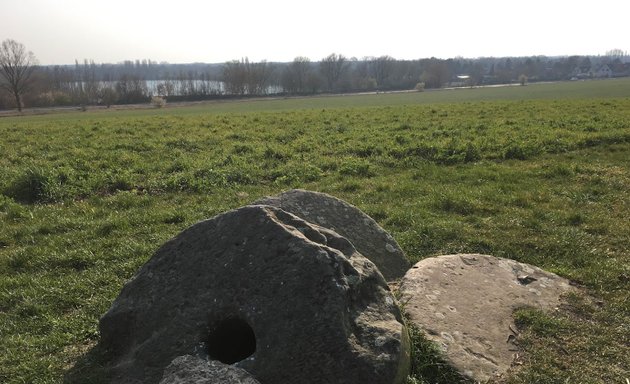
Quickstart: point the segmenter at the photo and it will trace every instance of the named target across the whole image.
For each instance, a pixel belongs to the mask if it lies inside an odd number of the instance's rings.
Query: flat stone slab
[[[299,189],[294,189],[282,193],[276,196],[266,197],[253,203],[278,207],[307,221],[332,230],[349,240],[360,253],[375,264],[387,281],[391,281],[402,278],[410,266],[402,250],[394,238],[387,232],[372,218],[356,207],[342,200],[327,194]]]
[[[205,360],[191,355],[179,356],[165,369],[163,377],[159,384],[261,384],[243,369],[214,360]]]
[[[505,373],[513,362],[518,348],[514,343],[516,328],[512,315],[515,310],[525,307],[531,307],[546,311],[552,311],[560,305],[562,295],[575,290],[567,280],[537,267],[507,259],[478,254],[457,254],[425,259],[414,265],[401,281],[400,291],[401,301],[411,321],[425,331],[428,338],[440,345],[448,362],[463,375],[482,382]]]

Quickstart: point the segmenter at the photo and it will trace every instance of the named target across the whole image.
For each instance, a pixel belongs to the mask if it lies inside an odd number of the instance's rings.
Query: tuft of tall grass
[[[27,204],[53,202],[58,200],[62,197],[61,192],[61,183],[57,175],[51,170],[39,167],[29,167],[25,169],[13,180],[9,184],[2,192],[5,195],[12,198],[16,201]]]

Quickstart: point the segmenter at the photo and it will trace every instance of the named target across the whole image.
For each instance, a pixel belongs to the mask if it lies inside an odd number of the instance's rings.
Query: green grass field
[[[98,321],[126,282],[163,242],[195,222],[248,203],[260,197],[296,187],[331,193],[361,208],[393,234],[412,262],[435,255],[463,252],[480,252],[530,263],[567,277],[583,288],[584,295],[572,296],[558,314],[548,315],[526,309],[515,314],[521,330],[522,362],[505,383],[623,383],[630,378],[630,155],[630,80],[629,79],[408,93],[203,103],[179,108],[79,112],[0,118],[0,383],[106,382],[105,353],[98,349]],[[415,366],[411,383],[451,383],[454,378],[420,334],[414,331]]]

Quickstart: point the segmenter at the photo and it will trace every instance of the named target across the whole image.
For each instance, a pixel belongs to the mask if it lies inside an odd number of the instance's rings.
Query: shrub
[[[415,88],[414,89],[419,92],[423,92],[425,88],[425,83],[423,82],[418,82],[415,86]]]
[[[527,85],[526,84],[528,79],[526,75],[522,74],[519,77],[519,82],[521,86]]]
[[[151,99],[151,104],[156,108],[161,108],[165,106],[166,104],[166,99],[162,97],[158,96],[153,96]]]
[[[45,92],[37,95],[31,102],[32,105],[40,107],[49,107],[53,105],[54,103],[54,97],[52,93],[53,92]]]
[[[117,102],[119,97],[118,94],[115,89],[110,87],[106,87],[101,90],[100,99],[102,104],[106,105],[107,109],[108,108],[113,104]]]

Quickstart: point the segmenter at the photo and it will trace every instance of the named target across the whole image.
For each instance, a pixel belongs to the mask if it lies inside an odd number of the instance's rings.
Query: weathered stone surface
[[[518,348],[513,342],[517,332],[512,315],[515,310],[524,307],[532,307],[548,311],[558,307],[562,295],[573,290],[567,280],[536,267],[511,260],[476,254],[460,254],[443,256],[425,259],[414,265],[402,280],[400,288],[401,300],[411,320],[427,333],[427,337],[441,346],[448,361],[462,374],[482,382],[506,372],[511,365]]]
[[[225,364],[215,360],[206,360],[195,356],[187,355],[176,358],[165,370],[163,377],[159,384],[260,384],[248,372],[240,368]]]
[[[271,206],[247,206],[196,224],[163,245],[124,288],[100,322],[101,342],[117,356],[112,363],[112,383],[157,383],[164,369],[176,356],[189,355],[205,356],[243,368],[264,384],[305,383],[402,383],[409,369],[409,351],[408,338],[399,309],[384,279],[372,262],[358,253],[349,241],[330,230],[310,224],[295,216]]]
[[[266,197],[254,203],[275,206],[302,218],[307,221],[332,230],[349,240],[356,248],[358,252],[373,262],[388,281],[399,279],[406,273],[410,266],[402,250],[394,238],[381,227],[370,217],[356,207],[344,201],[324,193],[315,192],[298,189],[294,189],[283,193],[277,196]]]

